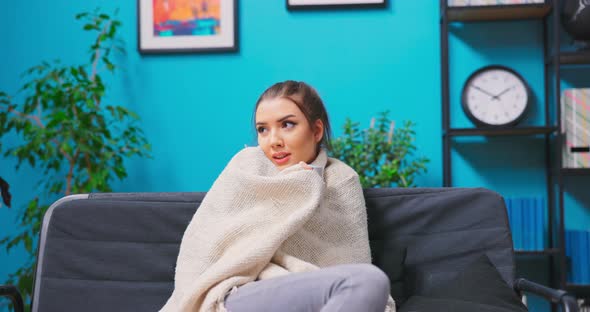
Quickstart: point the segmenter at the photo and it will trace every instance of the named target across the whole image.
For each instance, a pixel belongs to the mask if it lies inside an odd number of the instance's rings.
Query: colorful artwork
[[[237,50],[237,0],[138,0],[139,24],[138,32],[139,38],[139,52],[144,53],[207,52],[233,52]]]
[[[215,35],[220,33],[220,21],[221,17],[220,4],[220,0],[153,0],[153,14],[154,36],[200,36]]]

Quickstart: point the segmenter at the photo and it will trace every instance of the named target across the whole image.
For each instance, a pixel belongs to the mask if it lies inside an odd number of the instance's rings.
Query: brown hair
[[[260,103],[265,100],[277,98],[284,98],[288,99],[298,106],[303,113],[309,123],[310,127],[314,127],[315,121],[319,119],[323,122],[324,129],[322,139],[318,144],[318,148],[322,146],[329,150],[330,149],[331,129],[328,116],[324,104],[316,90],[312,87],[304,82],[300,82],[291,80],[276,83],[263,92],[256,103],[254,111],[254,123],[256,111]]]

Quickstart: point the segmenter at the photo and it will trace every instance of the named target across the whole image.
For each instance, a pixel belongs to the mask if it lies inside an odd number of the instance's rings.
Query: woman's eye
[[[293,128],[296,124],[293,122],[289,121],[285,121],[283,124],[283,127],[289,129],[289,128]]]
[[[264,133],[266,130],[266,128],[264,127],[258,127],[257,130],[258,133]]]

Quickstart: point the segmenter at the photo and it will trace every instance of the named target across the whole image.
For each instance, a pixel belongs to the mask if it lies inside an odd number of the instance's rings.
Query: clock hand
[[[515,87],[515,85],[512,86],[508,88],[507,88],[498,94],[492,97],[495,98],[493,99],[499,100],[500,96],[504,94]]]
[[[483,93],[488,95],[492,97],[493,100],[495,97],[494,95],[487,91],[475,85],[472,85],[472,87],[482,92]]]

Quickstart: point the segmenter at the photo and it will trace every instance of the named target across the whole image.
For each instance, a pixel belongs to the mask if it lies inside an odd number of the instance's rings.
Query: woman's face
[[[303,161],[309,163],[313,161],[317,155],[316,145],[321,141],[323,134],[323,125],[322,121],[318,119],[314,124],[312,128],[303,113],[296,104],[288,99],[280,97],[261,101],[256,111],[256,127],[259,147],[260,146],[265,154],[280,170]]]

